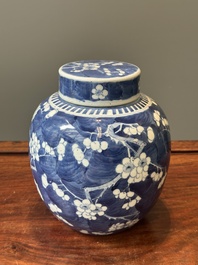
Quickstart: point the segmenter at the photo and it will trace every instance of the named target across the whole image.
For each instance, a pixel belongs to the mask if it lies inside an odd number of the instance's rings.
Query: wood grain
[[[171,142],[171,146],[172,152],[198,152],[198,141],[192,141],[188,140],[190,141],[173,141]]]
[[[159,200],[147,216],[130,230],[115,235],[103,236],[94,236],[84,235],[74,231],[65,224],[57,220],[46,207],[40,198],[34,184],[29,165],[29,160],[27,154],[1,154],[0,157],[0,225],[0,265],[80,265],[89,264],[93,265],[110,264],[134,265],[132,264],[189,265],[194,265],[198,264],[198,152],[190,153],[173,153],[172,155],[169,173],[162,193]]]
[[[0,141],[0,153],[27,153],[28,151],[28,142],[26,141]]]

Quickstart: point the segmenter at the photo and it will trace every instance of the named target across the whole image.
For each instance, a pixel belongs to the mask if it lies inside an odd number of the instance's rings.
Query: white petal
[[[96,150],[100,148],[100,145],[98,141],[95,141],[91,143],[91,146],[92,150]]]
[[[124,209],[128,209],[126,208],[130,209],[128,207],[128,203],[124,203],[126,204],[123,204],[122,208]]]
[[[120,194],[120,190],[119,189],[115,189],[113,192],[114,195],[119,195]]]
[[[138,197],[137,195],[136,200],[138,203],[141,199],[141,197],[139,196]]]
[[[148,165],[145,165],[143,168],[144,171],[147,172],[149,167]]]
[[[144,152],[140,154],[140,159],[142,160],[146,158],[146,152],[145,154]]]
[[[134,196],[134,192],[130,191],[128,192],[127,193],[128,198],[129,197],[133,197]]]
[[[67,195],[64,195],[63,199],[67,201],[71,198]]]
[[[65,152],[65,146],[63,144],[59,144],[57,148],[58,153],[60,154],[64,154]]]
[[[137,175],[137,171],[135,167],[131,172],[131,174],[130,172],[131,177],[135,177]]]
[[[130,177],[128,179],[128,184],[134,183],[134,178]]]
[[[95,95],[92,95],[93,100],[94,99],[98,99],[99,98],[97,94],[93,94]]]
[[[115,173],[122,173],[123,171],[123,165],[122,164],[118,164],[116,167],[115,171],[117,172]]]
[[[123,159],[122,162],[124,165],[129,164],[127,163],[131,163],[131,162],[130,158],[127,157]]]
[[[98,214],[99,216],[103,216],[104,214],[104,212],[103,211],[99,211]]]
[[[49,145],[46,145],[45,150],[47,153],[51,153],[50,152],[51,149]]]
[[[83,159],[82,162],[83,166],[88,167],[89,163],[90,162],[86,159]]]
[[[91,220],[91,216],[89,215],[85,212],[83,212],[82,216],[86,219],[87,219]]]
[[[144,130],[145,129],[141,126],[139,126],[138,125],[137,130],[140,135]]]
[[[42,184],[45,189],[48,185],[47,177],[44,173],[41,178],[42,180]]]
[[[83,142],[84,145],[88,148],[90,148],[91,142],[92,141],[88,138],[85,138]]]
[[[120,200],[121,199],[125,199],[126,195],[126,192],[121,192],[119,195]]]
[[[106,97],[104,95],[100,94],[99,97],[99,99],[104,99]]]
[[[139,157],[138,159],[137,157],[133,162],[133,163],[135,166],[136,167],[139,165],[140,161]]]
[[[137,174],[137,175],[135,179],[135,183],[137,183],[141,181],[142,181],[142,175],[141,174]]]
[[[99,84],[99,85],[96,86],[97,91],[102,91],[103,90],[103,86]]]
[[[136,135],[137,133],[137,129],[135,128],[130,128],[130,130],[131,134]]]
[[[150,143],[153,142],[153,141],[155,137],[153,130],[151,127],[147,127],[149,128],[147,130],[148,140]]]
[[[77,159],[75,160],[82,161],[84,157],[84,154],[80,148],[75,148],[77,149],[73,150],[74,157]]]
[[[159,178],[161,178],[163,176],[163,172],[162,170],[159,174]]]
[[[74,204],[77,206],[81,206],[82,202],[81,204],[81,201],[77,200],[74,200]]]
[[[106,141],[102,141],[101,144],[101,148],[102,150],[106,150],[108,147],[108,143]]]
[[[105,206],[103,206],[101,207],[103,211],[106,211],[107,209],[107,207]]]
[[[65,196],[64,195],[64,193],[61,189],[57,188],[59,189],[56,189],[56,194],[61,197]]]
[[[131,135],[130,128],[129,127],[125,127],[127,128],[123,128],[125,129],[123,130],[125,134],[130,135]]]
[[[102,94],[105,96],[109,95],[108,94],[108,91],[107,90],[103,90]]]
[[[143,169],[142,167],[138,166],[137,169],[137,173],[140,173],[138,174],[142,173]]]
[[[124,179],[128,178],[129,174],[129,172],[122,172],[122,178]]]
[[[85,211],[84,209],[79,206],[80,207],[77,207],[78,212],[81,213]]]
[[[89,200],[88,199],[84,199],[82,202],[83,205],[90,205],[91,204]]]
[[[58,185],[57,184],[53,182],[52,184],[52,188],[55,190],[58,189]]]
[[[147,157],[146,160],[147,165],[149,165],[151,161],[151,158],[149,157]]]
[[[136,200],[133,200],[129,202],[129,206],[131,207],[135,206],[136,202]]]

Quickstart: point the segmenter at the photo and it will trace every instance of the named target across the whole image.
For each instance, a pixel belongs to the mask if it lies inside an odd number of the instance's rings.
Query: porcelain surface
[[[114,233],[130,227],[142,219],[155,203],[161,192],[168,170],[170,154],[170,132],[167,118],[159,106],[150,98],[139,91],[139,85],[140,71],[138,67],[127,63],[108,61],[83,61],[66,64],[59,69],[60,80],[59,85],[59,90],[39,105],[33,116],[30,129],[30,162],[36,186],[42,199],[55,216],[73,228],[83,233],[99,235],[104,235]]]

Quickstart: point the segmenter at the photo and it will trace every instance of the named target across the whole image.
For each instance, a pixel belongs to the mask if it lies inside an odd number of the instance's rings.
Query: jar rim
[[[141,73],[141,71],[139,67],[134,64],[123,62],[114,61],[96,60],[87,60],[82,61],[70,62],[61,66],[58,71],[60,76],[69,79],[76,81],[87,82],[95,82],[99,83],[110,82],[120,82],[125,81],[132,80],[138,77]],[[114,68],[114,74],[111,73],[111,69],[109,69],[113,66]],[[101,72],[101,66],[103,66],[103,75]],[[84,75],[83,72],[86,72]],[[89,75],[86,74],[89,72]],[[125,71],[126,69],[127,67],[127,71]]]

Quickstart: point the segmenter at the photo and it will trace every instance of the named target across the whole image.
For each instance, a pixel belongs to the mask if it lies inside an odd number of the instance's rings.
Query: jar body
[[[57,92],[40,104],[33,117],[30,130],[30,156],[31,166],[35,182],[42,199],[56,217],[80,232],[84,233],[101,235],[115,233],[130,227],[142,219],[155,203],[161,192],[168,170],[170,155],[170,132],[166,116],[159,106],[147,96],[142,94],[133,102],[123,105],[111,107],[90,107],[73,105],[60,98]]]

